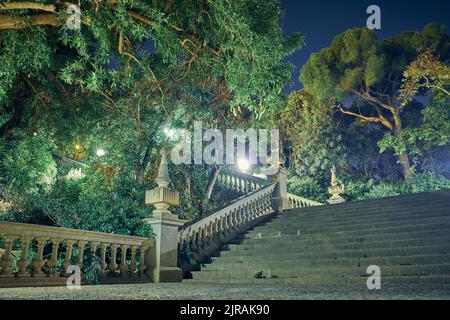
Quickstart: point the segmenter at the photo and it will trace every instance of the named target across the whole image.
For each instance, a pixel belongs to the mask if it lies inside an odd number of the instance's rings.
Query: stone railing
[[[305,207],[318,206],[323,205],[322,203],[318,202],[308,199],[289,193],[288,194],[288,199],[290,204],[292,208],[301,208]]]
[[[275,183],[236,199],[225,207],[216,211],[200,220],[185,225],[179,234],[179,249],[185,252],[195,252],[199,258],[207,256],[219,248],[223,243],[228,241],[234,237],[268,216],[275,211],[272,206],[272,197],[275,187]]]
[[[237,172],[229,171],[225,171],[218,174],[217,183],[226,189],[236,191],[240,193],[245,194],[258,190],[267,185],[271,182],[251,175]]]
[[[82,271],[84,258],[88,254],[95,256],[99,266],[100,277],[107,282],[130,279],[147,281],[151,279],[146,275],[151,274],[152,249],[155,243],[155,239],[127,236],[65,228],[16,223],[0,222],[0,234],[4,244],[4,248],[0,263],[1,270],[0,275],[0,288],[3,284],[10,285],[17,281],[25,284],[42,285],[46,284],[57,285],[65,284],[67,276],[66,271],[69,265],[77,265]]]

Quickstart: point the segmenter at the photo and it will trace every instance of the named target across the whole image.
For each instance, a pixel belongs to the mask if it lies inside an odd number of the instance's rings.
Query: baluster
[[[91,251],[92,254],[98,257],[97,252],[98,249],[100,245],[100,242],[89,242],[89,244]]]
[[[55,276],[57,274],[58,260],[58,252],[60,240],[58,239],[53,238],[49,240],[52,242],[52,252],[51,257],[48,263],[49,266],[51,271],[50,274],[51,276]]]
[[[11,235],[4,235],[5,249],[3,257],[0,262],[0,265],[2,269],[1,273],[1,277],[11,277],[15,276],[11,273],[10,272],[11,270],[11,266],[13,259],[11,259],[11,255],[13,243],[15,239],[15,236]]]
[[[43,255],[44,246],[45,242],[47,239],[39,237],[34,239],[37,241],[37,252],[35,258],[33,259],[32,266],[33,271],[32,272],[33,277],[39,276],[37,277],[45,276],[41,269],[42,268],[44,264]]]
[[[130,274],[130,277],[134,277],[138,274],[136,274],[137,270],[136,255],[136,254],[138,247],[136,246],[132,246],[130,247],[131,253],[131,258],[129,270]]]
[[[248,223],[251,219],[251,202],[245,204],[242,209],[243,211],[243,223]]]
[[[140,254],[141,260],[139,266],[139,274],[142,278],[144,276],[146,269],[147,268],[145,262],[146,251],[148,248],[149,247],[141,246],[140,250]]]
[[[76,264],[82,271],[84,264],[84,253],[85,247],[87,244],[87,242],[85,241],[79,241],[78,244],[78,254],[76,260]]]
[[[121,251],[120,258],[119,268],[121,275],[125,275],[126,271],[126,256],[127,248],[129,248],[125,245],[121,245],[120,247]]]
[[[116,260],[117,248],[119,247],[115,244],[111,244],[110,246],[111,252],[111,257],[109,265],[109,270],[111,271],[115,271],[118,267]]]
[[[240,178],[239,181],[239,186],[240,192],[245,194],[245,182],[243,178]]]
[[[26,270],[27,267],[29,263],[28,257],[29,247],[29,243],[31,239],[30,237],[24,236],[26,237],[21,237],[21,248],[22,246],[21,256],[17,264],[18,266],[19,271],[18,273],[18,277],[29,277],[30,275]]]
[[[100,246],[100,253],[101,267],[101,271],[102,275],[104,275],[106,274],[108,265],[106,261],[106,252],[108,245],[107,243],[101,243]]]
[[[72,264],[71,260],[73,256],[73,248],[76,242],[77,241],[69,240],[65,240],[66,249],[65,256],[62,266],[63,266],[63,273],[66,273],[68,268],[68,266]]]
[[[89,242],[89,243],[91,254],[92,255],[91,259],[95,259],[95,260],[96,265],[99,261],[99,256],[97,255],[97,251],[100,245],[100,242],[91,242],[93,241]]]
[[[224,216],[223,221],[223,234],[224,236],[228,235],[229,230],[228,217],[229,216]]]

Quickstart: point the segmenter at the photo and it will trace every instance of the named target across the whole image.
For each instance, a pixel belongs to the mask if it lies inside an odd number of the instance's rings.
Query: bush
[[[312,178],[310,177],[300,177],[295,175],[289,178],[287,182],[289,192],[300,196],[306,198],[317,201],[322,202],[326,201],[327,197],[327,189]]]
[[[397,196],[403,194],[401,184],[392,183],[386,182],[382,182],[376,185],[375,185],[371,188],[369,192],[366,193],[362,196],[358,198],[360,199],[367,199],[380,198],[393,196]]]
[[[374,181],[365,177],[355,178],[348,178],[344,177],[343,181],[345,186],[345,191],[343,195],[346,199],[350,201],[359,199],[364,198],[364,195],[370,191],[374,184]]]
[[[431,172],[425,172],[425,173],[413,175],[410,180],[406,182],[408,188],[411,193],[415,193],[432,191],[444,189],[450,189],[450,180],[441,175],[438,175]]]

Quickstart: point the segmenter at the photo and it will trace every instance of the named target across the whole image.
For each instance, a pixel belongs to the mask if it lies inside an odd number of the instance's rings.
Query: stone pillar
[[[287,179],[288,173],[284,168],[280,167],[278,173],[274,178],[274,180],[277,184],[275,188],[272,200],[273,202],[274,208],[278,214],[282,214],[283,210],[291,208],[291,205],[288,198],[287,185]]]
[[[153,282],[178,282],[182,280],[182,271],[177,265],[179,235],[178,230],[186,221],[180,220],[177,215],[172,214],[168,209],[169,205],[179,205],[179,193],[168,188],[169,182],[167,152],[164,148],[161,152],[161,160],[157,180],[158,185],[155,189],[146,191],[145,203],[148,205],[154,205],[153,217],[144,219],[145,223],[151,225],[152,229],[156,236],[155,246],[150,248],[145,255],[145,259],[146,273]]]

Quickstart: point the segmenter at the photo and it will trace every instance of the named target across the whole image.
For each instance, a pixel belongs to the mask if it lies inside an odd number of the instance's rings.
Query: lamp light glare
[[[99,149],[96,150],[96,155],[99,157],[101,157],[105,155],[106,153],[104,149],[99,148]]]
[[[240,170],[244,172],[249,170],[250,166],[250,165],[248,161],[249,160],[244,159],[240,159],[240,161],[239,159],[237,163],[239,170]]]

